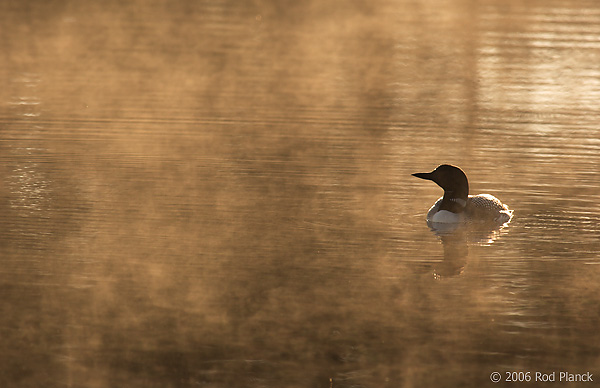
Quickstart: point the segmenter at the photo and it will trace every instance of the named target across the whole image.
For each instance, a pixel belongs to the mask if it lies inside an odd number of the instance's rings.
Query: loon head
[[[444,195],[439,210],[446,210],[455,213],[460,213],[464,210],[467,203],[469,189],[468,180],[465,174],[460,168],[450,165],[444,164],[439,166],[431,172],[427,173],[414,173],[413,176],[424,179],[431,180],[440,186],[444,191]]]

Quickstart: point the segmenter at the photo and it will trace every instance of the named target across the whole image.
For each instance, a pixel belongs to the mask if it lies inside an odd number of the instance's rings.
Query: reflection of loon
[[[468,195],[469,189],[468,181],[466,175],[460,168],[449,165],[440,165],[433,171],[429,173],[416,173],[411,175],[416,177],[433,181],[444,189],[444,195],[429,209],[426,220],[430,223],[457,223],[465,221],[475,221],[492,222],[500,225],[511,221],[513,211],[511,210],[498,199],[490,194]]]

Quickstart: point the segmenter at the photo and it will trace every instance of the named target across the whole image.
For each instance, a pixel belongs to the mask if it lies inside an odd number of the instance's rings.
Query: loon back
[[[513,210],[511,210],[497,198],[489,194],[481,194],[473,196],[469,196],[466,212],[470,219],[474,220],[491,221],[500,224],[504,224],[510,221],[513,215]]]
[[[427,216],[427,221],[443,223],[451,222],[461,222],[465,221],[470,222],[476,221],[485,222],[491,222],[503,224],[511,220],[513,213],[510,209],[497,198],[489,194],[481,194],[477,195],[469,195],[463,212],[454,215],[455,217],[444,213],[444,210],[439,211],[444,197],[440,197],[429,210]]]

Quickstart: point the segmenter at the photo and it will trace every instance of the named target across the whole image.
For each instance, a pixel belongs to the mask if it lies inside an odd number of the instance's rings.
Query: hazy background
[[[489,377],[492,371],[592,372],[600,380],[600,4],[596,1],[451,0],[305,1],[2,1],[0,5],[0,288],[0,387],[492,387]],[[485,192],[499,196],[516,214],[505,229],[441,239],[426,228],[425,213],[442,192],[435,184],[411,177],[410,173],[430,171],[440,163],[456,163],[468,173],[473,194]]]

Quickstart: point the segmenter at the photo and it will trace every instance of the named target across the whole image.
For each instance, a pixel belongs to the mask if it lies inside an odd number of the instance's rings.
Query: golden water
[[[592,373],[600,380],[600,205],[600,4],[595,1],[333,1],[141,1],[13,2],[0,6],[3,86],[0,90],[0,387],[491,387],[490,373],[514,371]],[[473,194],[488,192],[506,202],[516,215],[507,228],[475,238],[439,238],[424,224],[426,211],[442,192],[438,187],[409,176],[444,163],[457,164],[468,173]]]

